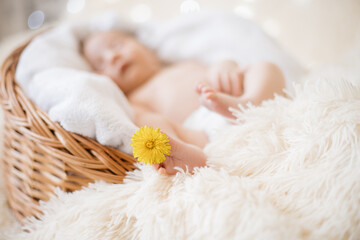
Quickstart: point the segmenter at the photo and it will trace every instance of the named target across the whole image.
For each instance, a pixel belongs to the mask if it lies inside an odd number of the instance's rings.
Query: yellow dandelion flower
[[[133,148],[133,156],[138,159],[138,161],[142,162],[146,164],[158,164],[162,163],[166,159],[165,155],[170,155],[171,150],[171,146],[169,145],[169,141],[168,137],[165,133],[161,133],[159,128],[155,129],[153,127],[145,126],[136,131],[136,132],[132,137],[131,141],[132,141],[131,145]]]

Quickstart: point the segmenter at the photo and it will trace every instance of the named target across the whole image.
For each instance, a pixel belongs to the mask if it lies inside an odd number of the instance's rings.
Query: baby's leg
[[[198,147],[175,139],[169,136],[169,143],[171,147],[171,152],[169,156],[166,156],[166,160],[160,164],[155,164],[154,167],[161,173],[174,174],[180,170],[175,168],[179,168],[185,171],[192,173],[195,167],[202,167],[206,166],[206,157],[202,150]]]
[[[263,62],[251,65],[245,70],[244,81],[244,93],[251,103],[255,105],[259,105],[262,101],[274,98],[274,94],[284,95],[283,89],[285,88],[285,79],[281,70],[275,64],[267,62]]]
[[[237,108],[240,103],[245,108],[247,107],[247,103],[251,102],[254,105],[260,105],[263,100],[272,99],[275,93],[283,96],[283,90],[285,87],[285,80],[281,71],[277,66],[271,63],[263,62],[249,66],[245,71],[244,76],[244,93],[241,97],[236,97],[216,91],[210,87],[203,84],[198,84],[197,89],[196,89],[200,96],[200,103],[209,109],[229,118],[235,118],[229,110],[229,107]]]
[[[170,156],[166,156],[166,161],[159,165],[153,166],[162,173],[166,172],[169,174],[175,174],[178,170],[174,169],[174,167],[178,167],[186,171],[188,169],[191,173],[195,167],[201,167],[206,165],[206,157],[201,148],[206,144],[207,140],[205,133],[182,128],[174,124],[159,114],[147,111],[146,109],[134,107],[136,126],[142,126],[147,125],[156,128],[160,128],[162,132],[166,133],[168,135],[170,140],[171,152]],[[184,140],[189,140],[192,136],[192,141],[188,142]]]
[[[134,117],[136,126],[142,126],[146,125],[151,126],[155,128],[160,128],[164,132],[171,136],[172,138],[200,147],[201,149],[208,143],[208,138],[206,134],[202,131],[189,129],[185,128],[178,124],[172,122],[162,115],[157,113],[152,112],[142,107],[133,106],[135,116]]]

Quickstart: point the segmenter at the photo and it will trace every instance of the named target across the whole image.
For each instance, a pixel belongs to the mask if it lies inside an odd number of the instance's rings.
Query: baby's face
[[[160,62],[154,54],[148,49],[137,41],[132,37],[115,31],[109,31],[107,32],[95,33],[86,39],[84,43],[84,54],[87,59],[96,72],[110,77],[121,89],[124,93],[128,93],[135,89],[147,80],[159,70],[160,66]]]

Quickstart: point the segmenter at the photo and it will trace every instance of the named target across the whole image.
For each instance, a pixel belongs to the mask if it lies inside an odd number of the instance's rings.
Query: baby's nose
[[[123,56],[120,52],[116,51],[108,51],[106,54],[106,60],[111,64],[113,64],[119,61],[123,61],[124,57]]]

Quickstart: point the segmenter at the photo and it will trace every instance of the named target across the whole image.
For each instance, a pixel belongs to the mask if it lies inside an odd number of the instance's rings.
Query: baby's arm
[[[285,79],[283,74],[281,70],[278,66],[273,63],[269,62],[258,62],[258,63],[250,65],[244,69],[244,97],[248,99],[252,104],[257,105],[261,104],[262,100],[273,99],[275,94],[284,95],[283,89],[285,88]]]

